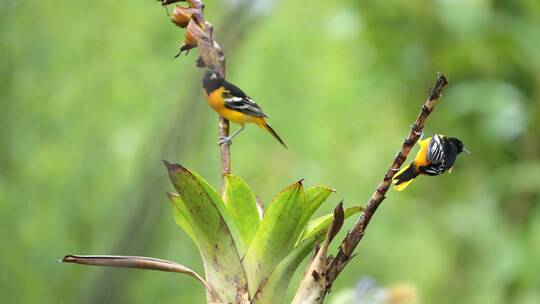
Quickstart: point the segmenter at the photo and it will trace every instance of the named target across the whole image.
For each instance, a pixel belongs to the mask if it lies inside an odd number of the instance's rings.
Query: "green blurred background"
[[[270,122],[290,147],[287,151],[260,129],[250,126],[234,142],[232,160],[233,173],[245,179],[264,202],[291,182],[304,177],[307,185],[326,184],[338,191],[320,212],[329,212],[342,197],[347,206],[366,202],[396,153],[439,71],[444,71],[450,82],[441,104],[428,121],[425,134],[441,133],[461,138],[472,153],[460,158],[452,174],[434,178],[420,178],[403,193],[391,192],[373,220],[355,258],[336,283],[327,302],[341,303],[336,297],[368,275],[383,285],[406,283],[416,287],[423,303],[540,303],[540,2],[536,0],[340,1],[207,0],[207,18],[213,22],[228,59],[228,79],[242,87],[273,117]],[[196,51],[176,60],[172,58],[183,38],[183,32],[171,24],[163,8],[155,1],[26,1],[4,0],[0,1],[0,239],[0,297],[3,303],[202,303],[205,295],[201,287],[191,278],[165,273],[130,270],[115,270],[54,263],[67,253],[145,255],[179,261],[203,272],[195,246],[175,224],[164,192],[171,190],[161,159],[178,162],[198,172],[219,188],[219,162],[217,146],[217,117],[199,93],[202,71],[195,68]]]

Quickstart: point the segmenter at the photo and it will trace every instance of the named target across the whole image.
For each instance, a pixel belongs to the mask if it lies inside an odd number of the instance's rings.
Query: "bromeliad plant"
[[[426,120],[441,95],[442,88],[447,84],[445,77],[440,73],[437,81],[401,148],[365,208],[355,206],[344,210],[342,202],[338,203],[334,213],[312,219],[315,212],[334,191],[330,188],[319,185],[305,190],[301,180],[289,186],[275,196],[265,212],[246,182],[230,173],[230,151],[227,143],[220,146],[222,180],[221,194],[193,171],[178,164],[164,163],[176,192],[168,193],[176,222],[194,242],[200,253],[204,266],[205,273],[203,277],[184,265],[159,259],[133,256],[112,256],[66,255],[62,262],[104,266],[137,268],[182,273],[193,277],[205,287],[207,303],[281,303],[294,273],[302,261],[312,252],[303,280],[296,291],[293,303],[322,303],[334,281],[349,262],[372,217],[383,200],[394,176],[419,138]],[[225,76],[224,54],[219,45],[213,38],[211,24],[204,19],[204,4],[199,0],[162,0],[162,6],[177,2],[188,2],[188,7],[176,6],[171,16],[172,21],[178,26],[186,29],[185,39],[179,54],[194,48],[199,50],[198,67],[211,69]],[[335,257],[328,255],[328,246],[342,226],[345,218],[360,212],[362,213],[355,225],[342,241]],[[221,136],[229,136],[229,122],[220,117],[219,130]]]
[[[326,201],[334,190],[321,186],[305,189],[301,181],[294,183],[275,196],[263,216],[258,210],[256,200],[249,186],[241,179],[233,175],[226,175],[222,197],[203,179],[194,172],[179,165],[165,162],[171,180],[178,193],[169,193],[169,198],[173,204],[175,220],[192,239],[199,249],[204,264],[207,284],[212,288],[208,292],[213,298],[209,300],[225,303],[235,302],[238,297],[244,298],[246,303],[255,298],[257,303],[280,303],[292,276],[299,264],[311,251],[317,241],[321,239],[331,225],[333,214],[310,220],[315,211]],[[345,217],[361,211],[361,207],[351,207],[344,211]]]
[[[313,249],[316,243],[323,240],[336,215],[342,223],[344,217],[348,217],[363,210],[357,206],[343,210],[340,202],[335,213],[311,219],[316,210],[323,204],[335,190],[320,185],[305,190],[302,181],[294,183],[276,195],[263,215],[249,186],[241,179],[231,174],[226,174],[223,195],[221,195],[201,177],[194,172],[178,164],[165,163],[170,179],[177,192],[168,193],[176,222],[192,240],[198,248],[204,265],[205,273],[204,278],[185,266],[167,261],[141,257],[113,256],[86,256],[70,255],[65,257],[64,261],[84,264],[126,267],[172,271],[191,275],[203,284],[207,291],[207,299],[209,303],[280,303],[297,267]]]

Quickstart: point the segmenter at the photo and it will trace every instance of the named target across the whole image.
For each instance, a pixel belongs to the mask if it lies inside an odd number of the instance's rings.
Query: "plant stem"
[[[230,156],[230,145],[226,144],[222,144],[224,145],[220,145],[221,168],[222,182],[222,191],[223,193],[223,188],[225,184],[225,175],[229,174],[231,173]],[[221,116],[219,116],[219,136],[229,136],[229,132],[230,126],[229,121]]]
[[[196,46],[199,51],[199,59],[196,61],[198,66],[218,71],[224,79],[225,77],[225,56],[219,44],[213,39],[213,26],[205,19],[204,8],[204,3],[200,0],[188,0],[188,5],[197,11],[192,16],[190,23],[187,28],[187,32],[194,36],[196,40]],[[225,175],[231,173],[230,162],[230,144],[221,144],[220,148],[222,187],[223,191]],[[220,116],[218,125],[220,138],[229,136],[229,121]]]

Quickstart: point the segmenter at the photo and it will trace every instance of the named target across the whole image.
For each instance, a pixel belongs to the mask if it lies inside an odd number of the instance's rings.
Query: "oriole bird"
[[[399,171],[393,178],[394,188],[399,191],[403,190],[420,174],[432,176],[440,175],[447,171],[451,172],[451,170],[459,153],[464,152],[470,152],[464,148],[463,144],[459,139],[437,134],[433,136],[419,141],[420,149],[417,153],[413,162]]]
[[[205,75],[202,82],[205,95],[211,107],[220,115],[228,120],[240,125],[240,129],[228,137],[220,137],[219,145],[232,143],[232,138],[240,133],[244,128],[246,123],[254,123],[271,134],[276,139],[287,149],[287,146],[275,131],[270,126],[266,121],[267,116],[256,102],[244,93],[241,89],[227,81],[216,72],[212,70],[208,70]]]

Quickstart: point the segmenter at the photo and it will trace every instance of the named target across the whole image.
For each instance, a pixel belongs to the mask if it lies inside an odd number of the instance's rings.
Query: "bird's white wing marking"
[[[426,157],[427,161],[431,163],[443,163],[445,158],[444,145],[444,139],[438,134],[437,134],[433,136],[428,145],[428,149]]]

